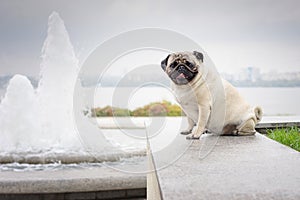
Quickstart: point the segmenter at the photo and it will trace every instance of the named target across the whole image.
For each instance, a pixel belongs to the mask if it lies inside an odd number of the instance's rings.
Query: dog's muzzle
[[[181,85],[186,84],[194,78],[195,74],[199,73],[198,72],[198,68],[189,62],[181,62],[175,61],[170,65],[170,69],[169,74],[170,78],[177,84]]]
[[[198,68],[194,66],[190,63],[189,62],[185,63],[180,62],[176,62],[178,64],[177,65],[170,68],[172,69],[170,73],[172,74],[175,71],[181,71],[185,69],[183,68],[185,68],[192,73],[196,73],[198,72]],[[176,63],[174,61],[174,63],[172,63],[172,64]]]

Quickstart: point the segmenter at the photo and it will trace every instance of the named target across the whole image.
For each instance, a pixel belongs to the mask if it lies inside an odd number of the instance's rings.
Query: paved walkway
[[[193,141],[189,148],[176,162],[154,174],[150,177],[159,179],[151,183],[159,184],[156,189],[161,189],[163,199],[300,199],[300,153],[265,137],[259,134],[254,136],[244,137],[217,137],[210,135],[206,135],[199,141]],[[105,199],[114,197],[119,198],[145,197],[146,181],[146,174],[138,174],[126,173],[106,167],[89,169],[69,169],[54,171],[14,172],[0,172],[0,199],[78,199]],[[181,134],[178,142],[174,143],[176,149],[188,142]],[[283,122],[281,118],[277,119],[267,120],[260,123],[265,125]],[[134,167],[146,169],[145,163],[141,163]],[[175,151],[164,154],[171,157]],[[154,156],[154,162],[162,158]],[[299,118],[295,118],[294,122],[299,122]],[[284,122],[292,122],[290,118]],[[153,189],[150,183],[148,189]]]
[[[157,171],[158,180],[159,181],[163,199],[286,199],[300,199],[300,153],[276,142],[260,134],[254,136],[240,137],[219,137],[215,145],[216,136],[206,135],[199,141],[194,141],[190,147],[178,161],[164,169]],[[211,151],[207,156],[200,151],[203,147],[204,142],[206,145],[215,144]],[[160,159],[156,157],[153,161]],[[204,148],[209,149],[212,147],[205,147]]]

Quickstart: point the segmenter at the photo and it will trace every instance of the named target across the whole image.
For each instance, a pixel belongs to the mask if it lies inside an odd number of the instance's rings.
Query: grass
[[[290,127],[288,128],[278,128],[271,130],[267,130],[267,136],[272,139],[283,144],[292,148],[300,152],[300,128],[296,127]]]

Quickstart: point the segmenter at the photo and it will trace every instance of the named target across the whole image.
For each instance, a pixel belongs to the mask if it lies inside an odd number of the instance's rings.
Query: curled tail
[[[257,122],[261,121],[263,113],[262,108],[258,106],[254,108],[255,115],[257,120]]]

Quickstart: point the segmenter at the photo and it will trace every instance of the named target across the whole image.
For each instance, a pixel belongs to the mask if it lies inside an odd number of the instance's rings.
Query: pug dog
[[[195,51],[191,52],[181,52],[169,54],[161,63],[161,67],[171,80],[171,87],[175,95],[177,101],[186,115],[188,120],[188,127],[186,131],[182,131],[180,134],[187,135],[186,139],[199,139],[202,134],[209,132],[222,135],[239,135],[243,136],[248,135],[253,135],[256,133],[255,126],[262,118],[262,109],[259,107],[251,107],[243,98],[236,89],[227,81],[221,78],[217,72],[209,66],[209,62],[206,63],[203,53]]]

